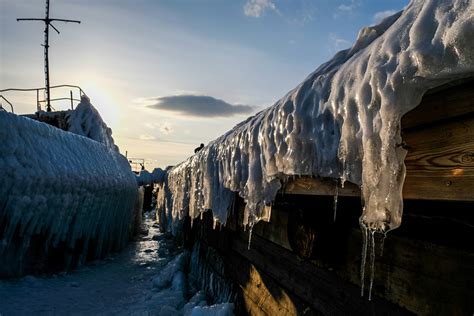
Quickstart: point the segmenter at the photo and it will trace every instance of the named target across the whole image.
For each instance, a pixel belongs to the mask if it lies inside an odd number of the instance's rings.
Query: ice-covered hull
[[[134,174],[130,170],[127,160],[112,146],[23,117],[4,112],[0,112],[0,206],[0,277],[17,276],[26,273],[38,273],[74,266],[88,259],[102,256],[107,252],[119,250],[128,240],[133,219],[133,210],[137,195],[137,186]]]

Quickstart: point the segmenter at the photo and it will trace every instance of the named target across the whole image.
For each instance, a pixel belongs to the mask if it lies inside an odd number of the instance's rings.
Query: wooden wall
[[[473,315],[474,309],[474,81],[469,81],[435,91],[425,96],[419,107],[405,116],[402,121],[402,134],[408,153],[406,160],[407,176],[404,188],[404,215],[401,227],[387,235],[382,249],[382,236],[376,236],[375,274],[372,301],[360,296],[360,276],[362,237],[358,224],[358,218],[362,212],[359,187],[349,184],[340,189],[336,218],[334,222],[333,196],[335,191],[335,181],[326,179],[298,178],[287,183],[273,206],[270,223],[260,223],[254,226],[250,249],[248,245],[249,234],[239,225],[244,203],[239,201],[226,227],[212,230],[212,215],[205,216],[204,221],[196,220],[188,238],[189,243],[196,238],[203,241],[204,246],[216,248],[224,259],[227,276],[235,282],[239,300],[237,312],[258,315],[318,315],[398,315],[402,314],[439,315]]]

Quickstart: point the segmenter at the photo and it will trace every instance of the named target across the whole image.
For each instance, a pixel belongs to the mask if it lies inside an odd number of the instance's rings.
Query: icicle
[[[213,220],[213,230],[216,230],[217,222],[218,222],[216,217],[214,217]]]
[[[368,235],[368,231],[367,227],[363,224],[361,224],[361,228],[363,236],[363,242],[361,260],[361,266],[360,270],[361,278],[361,296],[364,296],[364,289],[365,271],[366,257],[367,253]]]
[[[336,184],[334,196],[333,211],[334,209],[334,223],[336,220],[337,209],[338,197],[338,182],[336,179]]]
[[[248,249],[249,251],[251,247],[251,243],[253,228],[253,224],[251,224],[249,230],[249,236],[248,245]]]
[[[375,231],[370,231],[370,276],[369,295],[368,300],[371,301],[372,294],[372,290],[374,278],[375,262],[375,239],[374,237]]]

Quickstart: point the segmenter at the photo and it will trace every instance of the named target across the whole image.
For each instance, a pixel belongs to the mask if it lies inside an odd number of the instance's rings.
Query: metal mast
[[[45,23],[44,36],[44,44],[41,46],[44,46],[44,60],[45,82],[45,96],[47,113],[51,111],[50,96],[50,87],[49,64],[49,57],[48,53],[49,45],[49,27],[52,27],[59,35],[60,33],[59,31],[54,25],[50,23],[54,21],[65,22],[80,23],[80,21],[76,20],[59,19],[53,18],[52,20],[49,16],[49,0],[46,0],[46,7],[45,18],[18,18],[17,21],[41,21]]]

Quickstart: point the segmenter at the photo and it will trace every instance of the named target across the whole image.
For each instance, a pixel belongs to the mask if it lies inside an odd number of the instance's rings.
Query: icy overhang
[[[266,206],[271,204],[283,181],[289,176],[298,175],[329,177],[351,182],[360,186],[364,204],[364,210],[360,220],[362,226],[373,231],[387,231],[400,226],[402,211],[402,190],[405,174],[404,159],[407,151],[401,147],[400,122],[403,115],[418,105],[425,92],[430,89],[461,78],[474,76],[474,2],[468,1],[414,0],[404,10],[385,19],[378,25],[362,29],[352,48],[340,52],[310,75],[297,87],[269,108],[246,120],[227,133],[211,143],[198,153],[169,171],[167,180],[173,219],[183,218],[185,214],[195,217],[205,210],[212,209],[215,219],[225,224],[232,201],[232,192],[237,192],[247,202],[243,223],[251,226],[259,220],[270,220]]]

